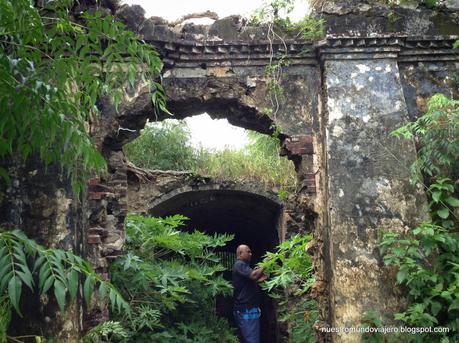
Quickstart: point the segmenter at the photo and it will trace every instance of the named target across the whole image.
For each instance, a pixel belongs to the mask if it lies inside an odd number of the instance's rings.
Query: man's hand
[[[253,270],[250,276],[250,279],[254,281],[258,281],[260,278],[264,276],[263,272],[263,268],[257,268]]]
[[[267,276],[263,274],[263,275],[256,281],[260,283],[266,281],[268,277]]]

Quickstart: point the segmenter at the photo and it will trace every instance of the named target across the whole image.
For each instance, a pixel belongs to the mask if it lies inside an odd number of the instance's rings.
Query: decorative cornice
[[[287,54],[291,64],[317,64],[313,43],[304,41],[297,42],[293,41],[277,42],[260,41],[254,42],[229,42],[217,41],[201,42],[177,41],[175,42],[154,42],[155,45],[160,52],[165,63],[170,67],[185,67],[202,66],[202,64],[209,66],[226,65],[230,64],[234,66],[255,66],[268,64],[271,59],[276,60],[281,55]]]
[[[442,60],[450,60],[454,61],[459,59],[459,54],[453,48],[454,41],[459,39],[459,36],[441,36],[417,37],[395,36],[382,36],[378,37],[330,37],[318,43],[318,53],[322,60],[331,59],[365,59],[394,58],[401,62],[415,61]]]
[[[390,35],[392,36],[360,37],[330,36],[314,44],[310,41],[297,41],[293,40],[272,42],[266,41],[194,41],[184,40],[167,42],[163,41],[149,42],[155,45],[160,52],[167,67],[184,68],[189,68],[215,66],[263,66],[282,55],[287,53],[289,65],[312,65],[317,64],[319,58],[323,60],[330,59],[358,59],[395,58],[402,62],[436,60],[446,60],[455,61],[459,59],[459,54],[453,48],[454,41],[459,40],[459,36],[435,36],[411,37]]]

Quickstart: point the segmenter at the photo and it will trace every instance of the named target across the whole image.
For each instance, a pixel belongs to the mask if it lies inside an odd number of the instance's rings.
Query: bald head
[[[246,245],[239,245],[237,248],[236,253],[237,259],[247,262],[250,262],[252,255],[251,249]]]

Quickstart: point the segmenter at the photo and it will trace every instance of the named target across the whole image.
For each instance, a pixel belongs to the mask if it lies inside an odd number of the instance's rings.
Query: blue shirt
[[[237,259],[233,267],[232,276],[232,281],[234,289],[234,308],[237,310],[241,310],[255,307],[259,307],[260,301],[260,291],[257,282],[250,279],[250,276],[253,270],[248,263]]]

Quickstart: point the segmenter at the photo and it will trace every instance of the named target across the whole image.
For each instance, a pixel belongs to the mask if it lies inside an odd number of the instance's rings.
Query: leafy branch
[[[232,286],[221,275],[224,269],[214,249],[224,247],[228,240],[232,240],[232,235],[208,235],[198,231],[186,232],[179,230],[187,218],[180,215],[163,218],[152,218],[129,214],[126,219],[126,254],[116,259],[111,268],[112,280],[129,302],[132,309],[132,316],[127,316],[119,311],[113,318],[123,325],[130,335],[128,341],[136,342],[141,341],[181,342],[190,341],[191,336],[194,342],[208,342],[213,341],[236,342],[237,340],[227,322],[215,314],[215,296],[220,295],[229,295]]]
[[[427,112],[414,122],[409,123],[393,131],[390,135],[405,139],[415,139],[420,147],[418,154],[418,158],[411,168],[413,181],[421,181],[423,174],[429,177],[445,175],[457,176],[457,172],[459,168],[459,100],[448,99],[444,94],[436,94],[429,100]]]
[[[34,241],[28,238],[22,231],[16,230],[10,231],[0,230],[0,298],[9,302],[21,317],[20,303],[21,296],[24,285],[40,295],[47,294],[51,289],[61,311],[64,311],[68,293],[71,301],[75,301],[78,291],[80,280],[84,279],[83,294],[86,304],[90,305],[94,288],[98,286],[98,297],[100,301],[108,297],[113,309],[130,313],[130,307],[115,287],[104,279],[93,270],[89,263],[71,252],[52,248],[47,249],[39,245]]]
[[[37,154],[45,166],[56,163],[66,172],[76,193],[82,189],[88,176],[105,169],[105,161],[93,144],[90,137],[91,126],[98,114],[97,101],[101,96],[108,96],[118,107],[127,88],[133,88],[138,80],[151,92],[151,99],[156,111],[166,112],[164,90],[157,81],[162,65],[158,54],[153,47],[140,41],[139,37],[129,31],[112,16],[99,12],[79,14],[78,22],[70,20],[69,12],[74,1],[49,1],[40,6],[32,6],[29,0],[0,0],[0,158],[5,159],[18,156],[25,160]],[[9,182],[10,176],[5,168],[0,167],[0,177]]]
[[[423,183],[424,176],[430,186],[425,186],[430,199],[429,206],[430,221],[419,225],[403,236],[399,233],[389,232],[382,233],[379,245],[385,264],[389,266],[397,267],[396,281],[406,289],[408,305],[405,311],[395,314],[394,318],[414,327],[440,326],[449,328],[451,332],[429,334],[428,339],[425,334],[415,337],[408,337],[407,341],[421,342],[426,339],[450,342],[458,340],[459,324],[457,320],[459,313],[459,237],[457,211],[459,207],[458,184],[459,139],[457,134],[459,129],[459,102],[448,98],[441,94],[436,94],[429,100],[427,112],[417,120],[394,131],[392,135],[406,139],[414,139],[418,144],[418,158],[412,166],[412,180]]]
[[[289,342],[316,342],[313,325],[318,316],[317,303],[308,294],[315,279],[312,258],[307,252],[307,247],[312,238],[312,235],[294,235],[289,239],[279,244],[275,252],[268,252],[263,261],[258,266],[263,268],[265,273],[268,277],[267,281],[263,282],[261,286],[271,297],[279,299],[280,313],[281,315],[280,320],[288,324],[289,328]]]

